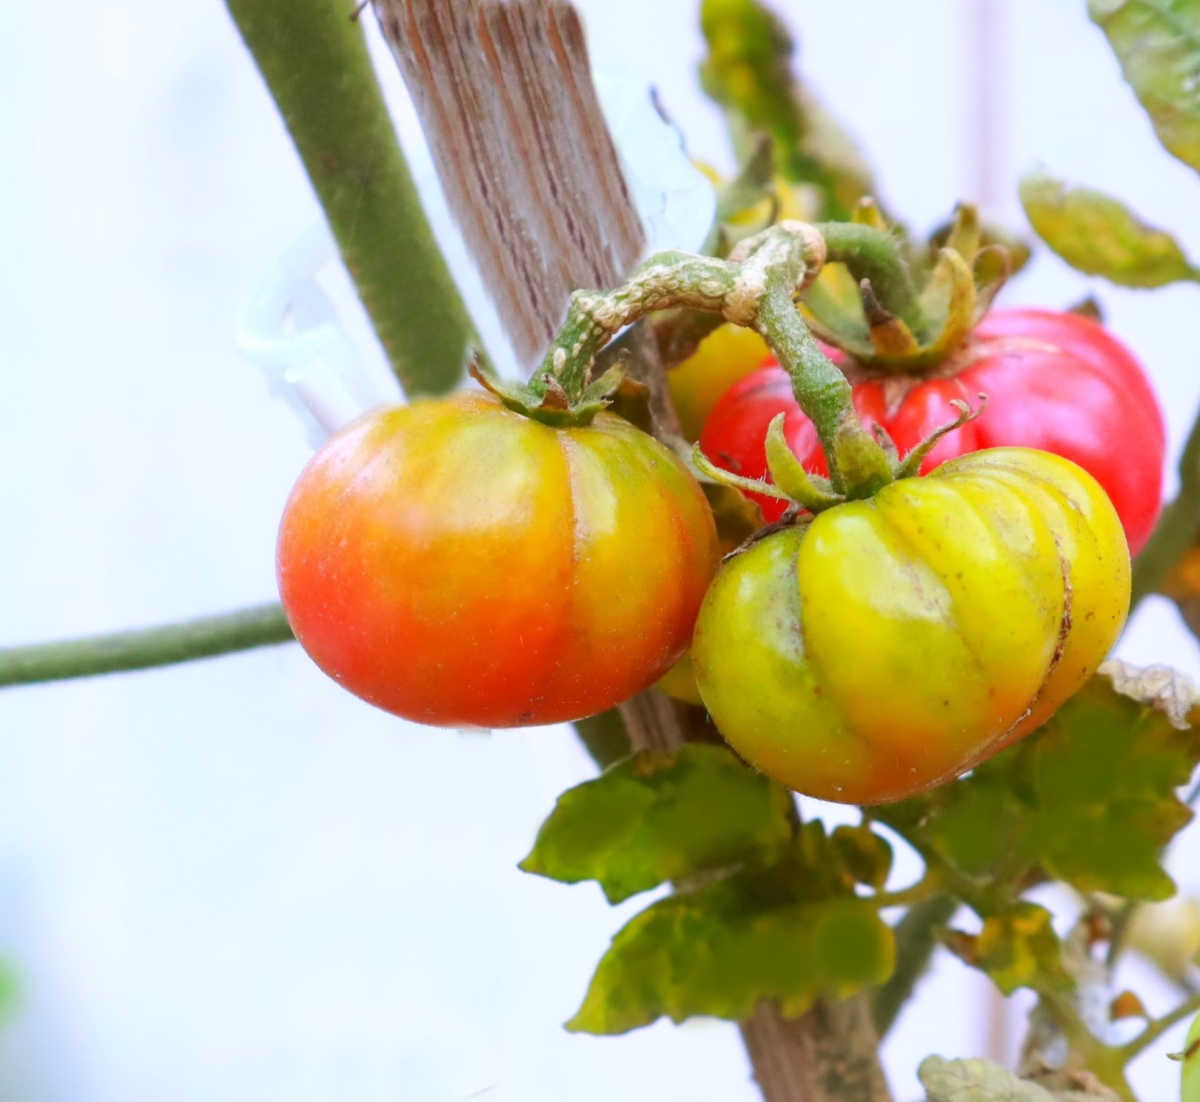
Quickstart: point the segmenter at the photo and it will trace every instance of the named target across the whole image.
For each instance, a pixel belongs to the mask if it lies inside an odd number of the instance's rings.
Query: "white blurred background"
[[[472,736],[414,727],[370,709],[325,680],[295,647],[279,647],[165,670],[0,692],[0,955],[19,971],[22,1010],[0,1037],[0,1100],[22,1102],[501,1100],[749,1101],[757,1097],[735,1029],[723,1023],[661,1024],[616,1040],[571,1036],[562,1030],[611,934],[648,900],[609,909],[593,884],[567,889],[515,870],[557,794],[593,771],[566,727]],[[0,645],[163,622],[271,599],[275,524],[291,482],[310,451],[302,424],[233,347],[233,317],[263,272],[320,213],[271,102],[220,1],[67,0],[56,5],[9,3],[0,47],[0,200],[5,208],[0,309],[4,354]],[[1016,177],[1034,166],[1111,191],[1178,232],[1193,257],[1200,256],[1200,178],[1161,150],[1080,0],[994,0],[991,29],[980,37],[974,1],[914,0],[905,4],[778,3],[802,39],[801,68],[874,160],[887,202],[917,228],[932,228],[960,197],[983,199],[990,213],[1022,228]],[[622,66],[656,84],[696,155],[729,168],[722,124],[693,77],[702,50],[693,0],[580,0],[597,64]],[[1176,454],[1200,399],[1200,363],[1189,330],[1200,300],[1193,286],[1142,294],[1090,283],[1043,252],[1004,301],[1064,306],[1093,290],[1158,384]],[[924,1054],[977,1055],[1013,1046],[1022,1002],[997,1024],[989,984],[944,955],[886,1045],[886,1062],[900,1102],[918,1097],[914,1066]],[[1200,679],[1200,652],[1165,604],[1147,601],[1120,647],[1134,662],[1166,661]],[[1177,1030],[1135,1065],[1147,1100],[1175,1096]],[[376,52],[415,164],[425,158],[393,65]],[[1200,892],[1200,827],[1172,855],[1177,878]],[[1169,1007],[1172,993],[1135,965],[1127,974],[1154,1012]],[[982,93],[996,107],[989,141],[976,139]]]

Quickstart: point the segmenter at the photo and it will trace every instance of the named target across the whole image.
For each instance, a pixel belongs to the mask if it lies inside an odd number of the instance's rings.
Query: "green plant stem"
[[[756,327],[764,337],[791,378],[793,391],[799,405],[813,422],[825,453],[834,490],[853,498],[869,496],[893,478],[891,465],[882,449],[862,424],[853,406],[851,386],[845,376],[824,354],[793,305],[791,291],[777,275],[769,280],[767,291],[760,300]]]
[[[914,904],[895,927],[896,967],[891,977],[872,994],[872,1015],[876,1031],[882,1039],[891,1028],[921,977],[925,974],[934,951],[938,944],[937,931],[950,920],[958,906],[958,901],[950,895],[940,894]]]
[[[927,874],[920,880],[906,888],[893,891],[880,891],[865,897],[871,904],[880,909],[898,906],[909,906],[927,901],[935,897],[939,897],[943,887],[942,883],[935,875]]]
[[[231,613],[150,628],[86,637],[67,641],[0,649],[0,687],[143,669],[292,641],[294,637],[279,603],[271,603]]]
[[[1200,994],[1194,994],[1168,1013],[1148,1023],[1144,1030],[1130,1041],[1118,1049],[1123,1061],[1127,1062],[1138,1055],[1157,1040],[1160,1036],[1175,1025],[1200,1012]]]
[[[741,241],[727,260],[671,251],[656,254],[637,270],[626,284],[609,292],[578,291],[572,296],[566,320],[530,384],[544,396],[553,385],[572,406],[591,396],[589,381],[596,356],[619,330],[654,311],[680,307],[717,314],[734,323],[754,328],[761,333],[791,377],[797,402],[814,423],[826,455],[834,488],[852,497],[865,497],[893,478],[889,458],[862,425],[853,406],[851,386],[841,371],[824,355],[795,308],[792,296],[816,275],[825,259],[825,244],[815,228],[798,222],[786,222]]]
[[[1145,596],[1159,591],[1168,573],[1200,535],[1200,415],[1191,430],[1179,463],[1180,486],[1177,496],[1163,511],[1151,537],[1133,563],[1131,612]]]
[[[346,0],[225,0],[228,7],[273,96],[323,208],[343,258],[395,372],[409,396],[450,390],[461,378],[472,333],[467,313],[428,225],[369,59],[363,33]]]
[[[829,262],[843,262],[857,280],[868,279],[879,302],[891,313],[901,318],[919,339],[926,336],[926,324],[909,270],[896,239],[885,231],[869,225],[847,222],[824,222],[815,226],[826,241]]]

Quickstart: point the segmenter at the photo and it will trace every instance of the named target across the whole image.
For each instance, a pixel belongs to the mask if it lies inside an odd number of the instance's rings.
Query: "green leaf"
[[[697,1014],[736,1020],[748,1016],[762,999],[778,1000],[786,1016],[799,1015],[819,997],[843,997],[886,980],[894,965],[893,934],[868,901],[846,896],[811,902],[794,902],[763,888],[762,877],[744,873],[693,892],[665,898],[635,917],[617,934],[598,967],[581,1008],[566,1027],[573,1031],[606,1034],[621,1033],[648,1024],[664,1014],[677,1022]]]
[[[1198,274],[1170,235],[1141,221],[1135,214],[1117,200],[1099,192],[1082,188],[1069,189],[1063,183],[1045,175],[1028,175],[1021,183],[1020,196],[1030,223],[1046,244],[1071,266],[1088,274],[1102,276],[1119,285],[1149,289],[1182,280],[1196,281]]]
[[[1166,844],[1192,817],[1175,790],[1186,783],[1200,758],[1200,734],[1185,725],[1194,714],[1195,693],[1182,678],[1160,668],[1141,671],[1111,663],[1036,733],[976,769],[970,776],[912,800],[876,809],[876,816],[981,885],[1017,886],[1035,869],[1086,891],[1103,891],[1138,899],[1160,900],[1173,894],[1174,884],[1160,864]]]
[[[564,792],[540,830],[533,849],[520,865],[523,870],[569,883],[597,879],[610,902],[618,902],[633,894],[703,871],[728,868],[748,860],[763,860],[777,853],[791,837],[791,796],[785,789],[742,764],[730,751],[718,746],[689,744],[673,755],[645,751],[612,766],[598,778]]]
[[[1194,168],[1200,168],[1200,0],[1089,0],[1088,9],[1092,20],[1104,31],[1121,65],[1125,77],[1151,119],[1161,142],[1171,153]]]
[[[776,171],[793,183],[814,185],[822,201],[814,217],[846,219],[860,198],[875,191],[870,171],[849,138],[792,76],[791,66],[794,44],[785,26],[758,0],[704,0],[701,7],[701,24],[709,51],[700,69],[703,89],[725,110],[740,158],[746,160],[756,134],[765,133],[772,139]]]
[[[942,939],[949,949],[970,965],[986,972],[1005,995],[1010,995],[1018,988],[1049,979],[1059,986],[1070,986],[1073,982],[1063,965],[1061,943],[1052,926],[1052,916],[1045,908],[1031,903],[1019,903],[1000,914],[986,919],[979,935],[970,935],[957,931],[948,931]]]

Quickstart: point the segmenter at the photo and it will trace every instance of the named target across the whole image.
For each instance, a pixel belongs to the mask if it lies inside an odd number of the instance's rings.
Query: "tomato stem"
[[[361,23],[348,17],[354,4],[339,5],[328,0],[226,0],[227,6],[276,103],[323,208],[343,259],[395,372],[408,395],[445,393],[462,378],[468,345],[475,340],[467,313],[427,222],[369,58]]]
[[[873,293],[887,311],[901,318],[919,339],[925,339],[927,326],[908,268],[896,239],[888,232],[872,225],[849,222],[823,222],[816,226],[827,244],[827,261],[844,263],[857,281],[869,280]]]
[[[740,242],[727,260],[676,252],[658,253],[641,266],[626,284],[608,293],[582,290],[572,296],[567,319],[527,389],[536,395],[564,394],[569,411],[586,420],[589,406],[606,398],[590,379],[596,356],[618,331],[652,311],[679,306],[719,315],[731,322],[758,330],[789,374],[798,403],[813,422],[827,457],[834,492],[849,497],[867,497],[893,478],[892,465],[884,451],[860,422],[853,407],[851,386],[839,368],[826,357],[794,306],[794,295],[814,278],[826,259],[825,241],[813,226],[787,220]],[[875,245],[891,242],[887,235],[868,226],[864,239]]]
[[[762,334],[791,379],[793,391],[798,403],[815,426],[825,454],[834,491],[851,498],[866,497],[893,479],[892,469],[885,452],[861,423],[853,405],[851,385],[839,368],[827,358],[794,307],[790,288],[779,277],[772,277],[773,284],[761,298],[755,327]]]
[[[270,603],[230,613],[155,627],[79,638],[72,640],[0,649],[0,687],[143,669],[292,641],[293,635],[279,603]]]

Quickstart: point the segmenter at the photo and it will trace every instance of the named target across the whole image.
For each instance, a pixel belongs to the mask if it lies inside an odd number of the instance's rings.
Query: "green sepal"
[[[471,377],[510,409],[534,420],[553,426],[585,425],[611,404],[612,397],[626,381],[623,368],[618,364],[589,384],[577,401],[572,402],[552,374],[545,372],[538,374],[528,383],[501,378],[484,354],[476,349],[467,368]]]
[[[963,204],[957,209],[955,218],[943,234],[933,262],[921,270],[923,281],[915,299],[911,322],[885,307],[870,280],[855,281],[844,263],[830,261],[800,297],[800,312],[815,335],[849,353],[860,375],[921,374],[945,361],[960,347],[985,314],[1015,266],[1012,253],[985,233],[972,206]],[[875,209],[868,204],[856,220],[877,229],[886,229]]]
[[[700,444],[694,444],[691,453],[691,464],[699,479],[736,489],[744,493],[765,495],[779,500],[791,501],[789,495],[777,486],[762,479],[756,479],[737,475],[713,463],[701,449]]]
[[[562,793],[553,811],[539,831],[532,851],[518,866],[526,871],[568,883],[596,879],[611,904],[669,881],[772,858],[791,838],[790,795],[784,788],[746,766],[724,747],[690,743],[671,755],[646,751],[610,766],[602,775]]]
[[[1067,263],[1085,274],[1101,276],[1119,285],[1140,288],[1154,288],[1178,281],[1196,281],[1200,276],[1170,234],[1146,223],[1117,199],[1087,188],[1069,188],[1060,181],[1041,174],[1028,176],[1020,184],[1020,197],[1030,223],[1045,243]]]
[[[844,496],[833,491],[831,483],[827,479],[809,473],[791,450],[784,433],[785,413],[779,413],[770,422],[765,441],[765,448],[767,463],[774,485],[791,500],[814,513],[821,511],[844,501]]]

